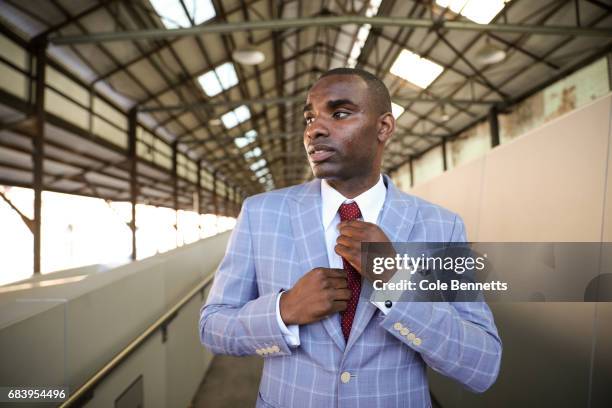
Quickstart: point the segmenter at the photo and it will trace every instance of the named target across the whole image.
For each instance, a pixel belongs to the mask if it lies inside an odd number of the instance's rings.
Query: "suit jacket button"
[[[272,346],[272,351],[276,353],[276,352],[280,352],[280,348],[276,345]]]
[[[415,338],[413,342],[413,344],[417,346],[421,345],[422,341],[420,338]]]
[[[396,322],[393,326],[394,329],[398,331],[400,331],[403,327],[403,326],[400,322]]]
[[[343,383],[345,384],[349,382],[351,377],[351,374],[348,372],[346,371],[342,373],[340,378],[342,382]]]
[[[400,330],[400,334],[404,336],[408,335],[410,333],[408,328],[405,327]]]

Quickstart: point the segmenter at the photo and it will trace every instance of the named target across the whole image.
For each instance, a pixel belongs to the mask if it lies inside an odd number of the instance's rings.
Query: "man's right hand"
[[[295,285],[280,297],[280,312],[283,322],[287,325],[297,324],[301,325],[318,321],[331,314],[346,310],[348,301],[351,295],[351,291],[347,287],[346,271],[342,269],[322,268],[314,268],[299,279]]]

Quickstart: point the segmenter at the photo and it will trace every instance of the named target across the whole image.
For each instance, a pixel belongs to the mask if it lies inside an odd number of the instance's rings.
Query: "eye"
[[[311,124],[313,120],[313,118],[311,117],[306,117],[303,122],[304,126],[307,126]]]
[[[333,117],[338,119],[342,119],[346,117],[351,114],[349,112],[341,111],[337,111],[333,113]]]

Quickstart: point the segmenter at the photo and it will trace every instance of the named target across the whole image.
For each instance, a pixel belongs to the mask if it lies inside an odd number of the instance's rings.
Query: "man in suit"
[[[426,366],[456,380],[472,391],[483,392],[492,385],[498,374],[501,355],[501,343],[489,309],[485,303],[371,302],[373,276],[360,266],[360,242],[464,242],[465,232],[461,218],[447,210],[397,190],[389,178],[381,173],[383,149],[395,129],[388,90],[378,78],[362,70],[342,68],[326,72],[310,89],[304,109],[304,144],[315,179],[310,182],[250,197],[245,201],[200,318],[201,342],[214,353],[240,356],[258,354],[265,360],[257,403],[261,407],[426,407],[431,405],[426,373]]]

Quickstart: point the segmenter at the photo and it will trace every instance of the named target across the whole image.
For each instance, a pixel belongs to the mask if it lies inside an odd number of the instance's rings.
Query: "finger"
[[[341,244],[337,244],[334,248],[335,252],[343,258],[350,260],[361,256],[360,248],[358,249],[353,247],[347,246]]]
[[[348,302],[346,301],[334,301],[330,315],[332,313],[341,312],[345,311],[347,308]]]
[[[353,237],[361,239],[365,236],[366,232],[364,228],[351,225],[344,225],[346,226],[341,226],[339,229],[339,234],[344,236]]]
[[[337,289],[343,289],[348,287],[348,281],[346,276],[346,272],[343,271],[343,277],[337,278],[330,278],[331,286],[332,288]]]
[[[346,279],[346,273],[343,269],[335,268],[323,268],[325,272],[325,276],[329,278],[342,278]]]
[[[372,223],[364,222],[366,221],[355,219],[357,220],[351,220],[341,221],[338,225],[339,228],[343,226],[352,226],[358,228],[362,228]]]
[[[337,244],[350,248],[354,248],[361,247],[361,241],[359,241],[354,238],[342,235],[339,235],[337,239],[336,240]]]
[[[351,290],[344,288],[346,289],[338,289],[334,290],[333,294],[334,298],[334,301],[343,300],[341,301],[346,301],[350,300],[352,294]]]

